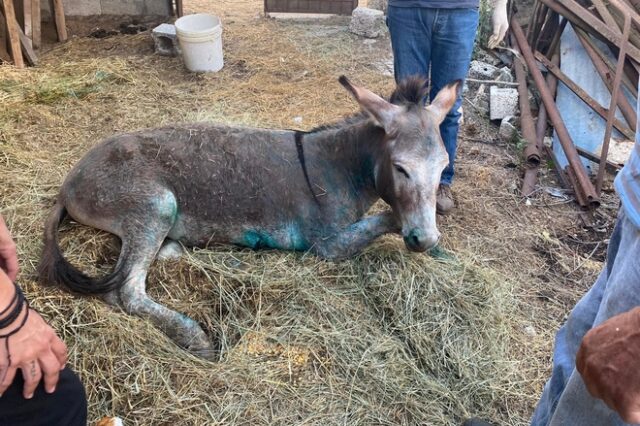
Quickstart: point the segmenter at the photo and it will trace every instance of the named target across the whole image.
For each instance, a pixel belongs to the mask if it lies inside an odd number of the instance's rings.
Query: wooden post
[[[31,42],[32,34],[32,0],[23,0],[23,5],[24,27],[24,34],[27,36],[29,45],[32,46],[32,40]]]
[[[24,68],[24,64],[18,30],[19,27],[16,18],[13,0],[3,0],[4,11],[10,44],[10,49],[14,64],[18,68]]]
[[[52,0],[53,7],[56,29],[57,31],[58,41],[62,42],[67,40],[67,34],[65,18],[63,5],[61,0]]]
[[[41,5],[40,0],[31,0],[31,8],[32,30],[32,45],[34,49],[38,49],[41,44]]]

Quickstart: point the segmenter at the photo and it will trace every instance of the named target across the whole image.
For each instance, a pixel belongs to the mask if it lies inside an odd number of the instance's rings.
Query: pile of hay
[[[147,286],[153,298],[198,320],[220,345],[220,362],[206,362],[184,353],[148,322],[115,310],[98,300],[75,297],[55,288],[44,288],[35,283],[43,221],[69,168],[96,142],[113,133],[176,122],[204,119],[269,127],[311,127],[356,111],[356,105],[335,80],[341,73],[378,92],[389,93],[393,78],[382,76],[375,61],[388,54],[388,40],[367,44],[348,33],[343,22],[316,24],[281,23],[257,17],[260,1],[224,2],[214,12],[225,17],[225,68],[216,75],[196,75],[185,72],[178,58],[154,57],[149,33],[98,40],[79,37],[42,55],[42,66],[20,71],[0,66],[0,161],[1,165],[0,208],[18,244],[22,270],[20,280],[33,304],[63,337],[70,349],[70,364],[80,374],[88,392],[91,421],[108,414],[121,416],[127,424],[416,424],[455,425],[468,416],[479,416],[504,424],[525,424],[536,396],[522,356],[522,319],[513,284],[460,254],[455,260],[442,261],[406,252],[399,238],[385,237],[356,258],[338,263],[326,262],[309,255],[277,252],[255,252],[223,247],[192,251],[180,261],[155,262]],[[90,274],[104,274],[112,267],[118,251],[117,240],[99,231],[66,224],[61,234],[66,257]]]

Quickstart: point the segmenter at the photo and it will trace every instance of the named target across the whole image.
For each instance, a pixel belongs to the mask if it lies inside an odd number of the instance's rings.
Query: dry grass
[[[160,302],[196,318],[220,345],[220,362],[210,363],[193,357],[178,348],[148,322],[113,309],[98,300],[76,297],[34,283],[44,218],[68,169],[94,144],[112,133],[182,121],[210,120],[270,127],[311,127],[356,111],[355,105],[335,80],[342,73],[378,92],[388,93],[394,82],[378,70],[389,54],[388,39],[368,44],[346,32],[342,21],[300,24],[277,22],[259,17],[260,1],[219,1],[212,9],[205,0],[188,4],[193,10],[207,10],[224,17],[225,68],[218,74],[196,75],[185,72],[178,58],[154,57],[149,33],[103,39],[77,38],[42,55],[42,66],[20,71],[8,66],[0,66],[0,213],[5,217],[18,244],[22,270],[20,281],[32,301],[70,346],[72,367],[80,373],[88,392],[92,422],[106,414],[120,415],[127,424],[416,424],[455,425],[468,416],[479,416],[504,424],[525,424],[547,373],[550,335],[597,270],[581,274],[586,256],[568,250],[561,237],[576,230],[574,209],[564,205],[549,206],[549,197],[541,194],[528,210],[510,188],[518,174],[501,166],[508,154],[487,145],[473,150],[462,144],[457,189],[460,214],[441,220],[447,248],[456,252],[454,259],[445,261],[407,253],[398,238],[386,237],[349,262],[330,263],[302,253],[260,252],[223,247],[192,251],[181,261],[155,262],[149,280],[149,293]],[[106,234],[76,225],[65,225],[62,234],[66,257],[93,274],[108,272],[117,254],[119,244]],[[558,298],[553,287],[569,281],[577,283]],[[521,331],[533,323],[539,335],[530,337]],[[549,268],[560,263],[568,265],[564,275]]]

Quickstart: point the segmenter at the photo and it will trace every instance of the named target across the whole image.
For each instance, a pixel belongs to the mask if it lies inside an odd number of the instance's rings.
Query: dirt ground
[[[142,33],[122,35],[120,25],[131,20],[109,18],[69,20],[71,40],[64,44],[48,43],[42,52],[39,70],[16,71],[7,66],[0,67],[0,94],[4,103],[0,123],[0,161],[2,169],[0,211],[7,220],[19,246],[23,281],[36,306],[49,307],[48,303],[80,303],[85,311],[95,311],[90,324],[82,314],[70,326],[54,312],[46,316],[80,347],[85,347],[76,334],[78,326],[102,328],[102,315],[111,315],[99,301],[79,302],[56,290],[41,290],[35,282],[42,222],[66,173],[91,145],[114,133],[179,121],[211,120],[250,125],[308,129],[355,112],[353,103],[336,81],[341,73],[377,92],[389,93],[393,86],[389,39],[365,40],[347,33],[345,18],[306,22],[279,21],[263,18],[260,0],[215,1],[186,0],[185,12],[208,12],[222,17],[224,28],[225,69],[214,75],[187,74],[179,59],[155,56],[149,31],[157,21],[136,21]],[[527,201],[519,195],[522,171],[520,153],[516,144],[503,142],[498,136],[498,127],[465,101],[465,122],[461,131],[454,191],[458,206],[450,216],[438,218],[445,249],[470,263],[503,276],[515,300],[519,336],[508,349],[508,358],[523,361],[518,365],[524,381],[514,386],[513,394],[521,397],[514,407],[504,402],[491,420],[504,424],[524,424],[549,373],[553,335],[572,307],[596,279],[605,257],[607,241],[617,210],[617,200],[609,184],[605,189],[603,203],[588,227],[572,199],[555,196],[558,183],[550,166],[542,166],[537,193]],[[106,413],[108,407],[134,424],[164,424],[143,419],[150,414],[119,396],[118,403],[105,401],[104,393],[114,385],[98,382],[90,412],[93,421]],[[89,252],[85,247],[113,243],[107,237],[84,230],[84,243],[66,254],[77,261]],[[96,254],[89,267],[102,272],[114,259],[114,253]],[[247,334],[244,341],[245,354],[264,350],[264,343]],[[188,309],[197,305],[186,290],[170,299]],[[79,353],[70,362],[80,371],[95,371]],[[170,263],[152,273],[152,281],[173,275]],[[453,407],[450,414],[451,425],[472,412]],[[389,236],[382,243],[403,250],[400,244]],[[241,419],[217,417],[219,423],[242,423]],[[182,279],[186,269],[178,266],[175,279]],[[307,351],[293,353],[305,362]],[[163,286],[152,291],[162,299]],[[281,346],[271,346],[271,351],[283,351]],[[151,326],[145,325],[141,332],[148,332]],[[306,423],[322,423],[321,418]]]

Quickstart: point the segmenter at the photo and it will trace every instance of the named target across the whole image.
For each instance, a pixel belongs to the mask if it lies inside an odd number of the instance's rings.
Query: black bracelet
[[[0,311],[0,318],[4,316],[6,314],[16,301],[19,296],[18,295],[18,286],[14,283],[12,283],[14,287],[15,290],[13,298],[9,304],[7,306],[1,313]]]
[[[3,329],[11,325],[17,319],[21,312],[25,301],[24,295],[22,291],[18,286],[14,284],[16,290],[15,295],[11,303],[0,315],[1,315],[9,311],[9,312],[4,318],[0,319],[0,329]],[[9,310],[13,305],[13,308],[10,312]]]
[[[24,317],[18,327],[10,332],[3,335],[0,335],[0,339],[5,339],[5,347],[7,355],[8,362],[8,366],[11,366],[11,356],[9,346],[9,338],[20,331],[24,326],[28,320],[30,308],[28,303],[23,296],[23,301],[22,305],[26,305],[26,312]],[[5,372],[6,375],[6,369]]]

